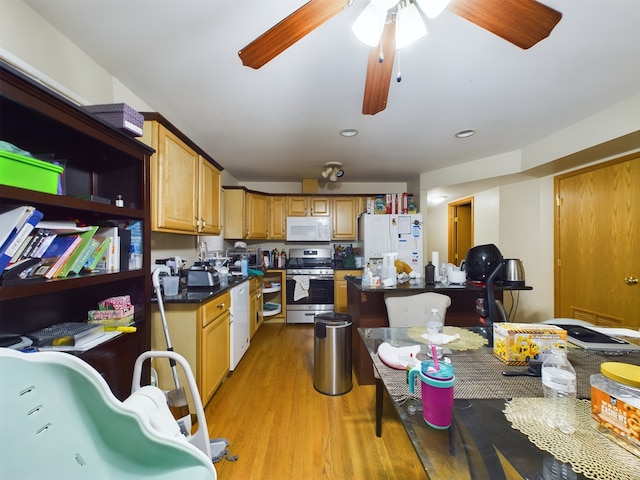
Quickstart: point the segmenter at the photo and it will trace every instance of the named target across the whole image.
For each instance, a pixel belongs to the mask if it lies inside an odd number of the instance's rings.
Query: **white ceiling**
[[[426,171],[519,149],[640,92],[640,0],[546,0],[542,2],[563,13],[563,18],[548,38],[525,51],[447,11],[428,25],[429,35],[399,52],[403,82],[392,81],[387,108],[373,117],[361,114],[368,48],[353,37],[350,26],[367,2],[360,0],[257,71],[243,66],[236,52],[303,4],[306,0],[243,0],[24,0],[28,4],[149,105],[171,121],[239,181],[298,181],[302,178],[318,178],[325,161],[343,162],[346,182],[404,182]],[[464,140],[454,138],[455,131],[475,128],[477,135]],[[345,139],[337,133],[344,128],[358,128],[360,135]]]

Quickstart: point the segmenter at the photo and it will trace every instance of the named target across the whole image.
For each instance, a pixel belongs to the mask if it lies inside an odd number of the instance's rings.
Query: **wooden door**
[[[466,256],[467,251],[473,246],[473,197],[469,197],[449,204],[449,209],[448,262],[459,266]]]
[[[582,319],[598,325],[617,327],[623,326],[636,329],[640,326],[640,286],[637,281],[640,276],[640,155],[636,154],[555,177],[556,208],[555,225],[555,316]]]

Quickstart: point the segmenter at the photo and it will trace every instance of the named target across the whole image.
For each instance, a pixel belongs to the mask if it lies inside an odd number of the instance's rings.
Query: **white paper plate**
[[[420,345],[407,346],[403,347],[395,347],[384,341],[378,348],[378,352],[377,353],[381,361],[390,367],[402,370],[406,369],[409,356],[413,355],[414,359],[420,351]]]

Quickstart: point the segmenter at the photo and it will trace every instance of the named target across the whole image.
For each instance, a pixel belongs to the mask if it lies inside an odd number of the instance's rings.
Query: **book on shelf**
[[[18,250],[22,247],[23,243],[29,239],[29,236],[35,227],[43,218],[43,213],[32,207],[28,207],[21,217],[18,223],[22,222],[22,224],[15,227],[15,231],[7,237],[3,246],[0,250],[0,273],[7,267]],[[28,211],[28,215],[25,213]]]
[[[0,251],[6,248],[10,239],[15,235],[20,228],[26,221],[36,207],[25,205],[21,206],[0,206]]]
[[[111,237],[104,237],[96,235],[93,239],[100,243],[96,250],[88,257],[83,266],[82,269],[83,270],[91,272],[95,270],[99,262],[102,261],[106,264],[111,242]]]
[[[90,245],[90,242],[99,227],[97,226],[91,226],[89,227],[84,227],[86,230],[77,234],[81,240],[78,246],[71,254],[68,259],[63,265],[62,267],[55,276],[58,277],[66,277],[71,272],[73,267],[75,267],[79,257],[81,257],[86,247]],[[80,266],[84,264],[84,262],[80,264]]]
[[[83,249],[80,255],[78,256],[69,270],[69,274],[79,274],[87,261],[95,252],[102,243],[95,238],[91,238],[87,245]]]
[[[96,236],[110,238],[110,242],[105,253],[98,261],[94,268],[94,270],[106,273],[120,272],[120,239],[118,229],[118,227],[100,227],[96,233]]]
[[[38,266],[34,269],[31,275],[44,277],[49,279],[54,278],[71,255],[81,242],[82,238],[76,234],[68,234],[64,235],[57,235],[51,244],[47,249],[42,256],[42,260]]]

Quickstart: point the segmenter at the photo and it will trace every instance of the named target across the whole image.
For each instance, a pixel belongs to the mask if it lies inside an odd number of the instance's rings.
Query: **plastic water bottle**
[[[576,428],[575,403],[577,389],[576,374],[574,369],[568,359],[565,350],[553,350],[546,358],[543,363],[541,373],[544,397],[549,400],[548,408],[545,413],[545,420],[548,425],[568,434],[575,432]]]
[[[442,318],[439,314],[439,310],[436,308],[432,308],[430,313],[427,318],[427,335],[429,346],[427,353],[430,357],[431,355],[432,344],[436,346],[436,351],[438,358],[442,358],[443,354],[443,331],[444,323]]]

